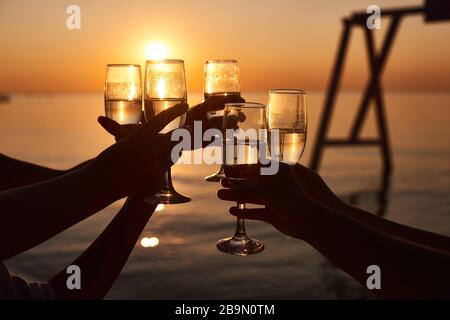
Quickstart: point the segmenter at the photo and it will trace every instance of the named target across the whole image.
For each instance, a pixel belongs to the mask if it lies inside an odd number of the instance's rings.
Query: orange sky
[[[23,92],[53,92],[102,91],[106,63],[144,63],[146,46],[155,42],[163,43],[169,48],[169,58],[185,59],[188,85],[189,90],[202,90],[203,64],[206,59],[229,58],[238,59],[240,63],[242,90],[265,90],[276,87],[298,87],[307,90],[323,90],[327,85],[341,30],[340,18],[355,10],[364,10],[374,0],[316,1],[284,0],[151,0],[101,0],[53,1],[0,0],[0,91]],[[425,24],[421,17],[412,17],[403,21],[384,76],[386,90],[450,91],[450,23]],[[361,31],[355,31],[345,71],[344,89],[360,89],[366,77],[367,66]],[[67,30],[65,23],[67,18],[66,9],[71,3],[81,6],[81,30]],[[389,7],[421,4],[421,1],[377,1],[377,5]],[[377,39],[383,34],[381,30],[376,32]],[[387,28],[387,21],[383,21],[383,27]]]

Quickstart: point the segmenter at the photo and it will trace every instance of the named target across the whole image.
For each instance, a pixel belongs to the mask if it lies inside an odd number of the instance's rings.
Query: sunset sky
[[[145,63],[147,46],[156,43],[166,46],[170,58],[185,59],[188,85],[189,90],[202,90],[204,60],[224,58],[239,60],[241,71],[241,90],[265,90],[276,87],[296,87],[308,90],[324,90],[327,86],[342,27],[341,18],[356,10],[365,10],[368,5],[376,3],[382,7],[420,5],[422,1],[347,0],[343,1],[257,0],[129,0],[125,1],[109,0],[34,1],[18,0],[0,0],[0,92],[102,92],[105,73],[105,65],[109,63]],[[450,92],[450,22],[426,24],[422,17],[410,17],[403,21],[384,75],[386,90]],[[367,64],[361,29],[357,30],[353,35],[345,72],[344,88],[350,90],[361,88],[366,78]],[[67,8],[71,3],[81,6],[81,30],[66,29]],[[380,40],[384,30],[378,30],[376,35]],[[383,20],[383,29],[388,28],[387,20]]]

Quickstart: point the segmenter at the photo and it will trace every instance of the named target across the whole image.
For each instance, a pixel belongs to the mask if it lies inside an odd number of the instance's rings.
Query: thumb
[[[147,122],[142,128],[141,132],[145,135],[152,136],[160,132],[165,126],[178,117],[184,114],[188,109],[188,104],[182,103],[174,106],[157,114],[154,118]]]
[[[109,118],[103,116],[99,116],[97,120],[100,125],[109,133],[114,136],[119,136],[121,131],[121,127],[120,124],[113,120]]]

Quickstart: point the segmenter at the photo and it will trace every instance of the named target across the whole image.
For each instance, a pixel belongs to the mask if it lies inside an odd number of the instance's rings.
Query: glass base
[[[222,166],[221,166],[218,172],[217,172],[212,175],[205,177],[204,180],[208,182],[220,182],[222,178],[225,178],[225,175]]]
[[[145,199],[145,202],[151,204],[173,204],[186,203],[191,201],[191,198],[190,198],[179,193],[174,190],[169,191],[165,190],[162,190],[156,194]]]
[[[170,191],[164,190],[159,191],[156,195],[159,199],[159,203],[164,204],[173,204],[186,203],[191,201],[191,198],[190,198],[179,193],[174,190],[168,190]]]
[[[146,203],[155,204],[173,204],[186,203],[191,201],[192,199],[179,193],[174,189],[172,182],[171,173],[171,169],[169,168],[164,175],[164,182],[163,186],[159,192],[153,196],[149,197],[145,200]]]
[[[259,253],[264,250],[264,244],[257,240],[252,239],[246,236],[241,238],[235,236],[230,238],[220,240],[216,245],[217,249],[223,252],[236,255],[242,256],[246,256]]]

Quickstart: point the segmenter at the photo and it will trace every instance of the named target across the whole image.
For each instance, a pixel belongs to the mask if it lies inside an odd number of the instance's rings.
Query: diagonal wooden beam
[[[375,53],[375,44],[372,32],[368,29],[365,31],[369,54],[369,62],[371,71],[374,75],[374,80],[373,97],[375,101],[375,113],[380,144],[383,160],[384,171],[389,172],[392,168],[390,140],[389,138],[387,121],[385,111],[384,97],[380,77],[379,69],[382,62]],[[386,58],[387,54],[386,51],[382,52],[382,57]]]
[[[370,63],[371,71],[370,79],[364,91],[363,97],[359,106],[357,115],[353,124],[350,135],[351,140],[357,139],[359,135],[368,110],[370,99],[376,96],[376,90],[389,53],[400,23],[401,16],[397,15],[392,17],[393,18],[383,44],[380,55],[376,54],[372,35],[369,29],[365,28],[366,42],[368,51],[369,61],[376,61],[375,64]]]
[[[337,93],[340,82],[342,72],[349,41],[350,38],[351,24],[348,20],[343,20],[344,26],[336,59],[325,101],[321,118],[318,132],[314,146],[313,153],[310,163],[310,168],[315,171],[317,170],[322,156],[322,147],[325,141],[328,130]]]

